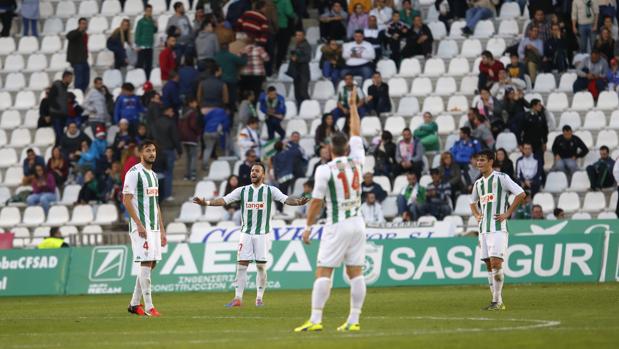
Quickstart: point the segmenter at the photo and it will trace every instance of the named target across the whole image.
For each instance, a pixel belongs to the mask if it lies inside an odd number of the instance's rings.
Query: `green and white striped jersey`
[[[500,172],[493,171],[487,178],[481,177],[475,183],[472,190],[471,204],[479,203],[483,217],[480,223],[480,233],[507,232],[507,220],[499,222],[494,219],[496,214],[502,214],[506,212],[509,206],[508,199],[509,194],[519,195],[525,191],[507,175]]]
[[[125,176],[123,194],[133,194],[132,204],[137,211],[138,217],[141,222],[147,230],[154,231],[159,231],[159,220],[158,201],[159,187],[156,172],[146,169],[140,162],[131,168]],[[137,229],[137,224],[130,218],[129,227],[130,232]]]
[[[327,213],[327,224],[334,224],[351,217],[355,217],[360,214],[361,198],[361,177],[363,174],[363,166],[365,159],[365,152],[361,137],[354,136],[349,139],[350,155],[336,158],[328,163],[318,167],[315,174],[315,186],[312,194],[312,198],[323,199],[326,201]]]
[[[271,228],[271,221],[273,210],[273,200],[283,203],[287,200],[288,196],[284,194],[276,187],[264,184],[257,187],[252,184],[237,188],[222,198],[227,205],[231,203],[240,201],[241,217],[241,231],[248,234],[256,235],[260,235],[269,233]]]

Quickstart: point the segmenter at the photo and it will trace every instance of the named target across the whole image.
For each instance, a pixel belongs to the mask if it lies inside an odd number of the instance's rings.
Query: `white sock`
[[[502,290],[504,279],[503,269],[501,268],[499,269],[493,269],[493,278],[494,276],[493,285],[494,290],[493,297],[493,302],[503,303],[502,302]]]
[[[492,271],[488,271],[488,277],[489,289],[490,287],[491,294],[494,300],[494,290],[493,279],[493,275]]]
[[[152,302],[151,289],[151,266],[140,266],[140,274],[139,276],[141,289],[145,304],[145,309],[148,311],[154,307]]]
[[[137,276],[136,277],[136,282],[133,294],[130,305],[132,306],[136,306],[140,304],[140,300],[142,296],[142,291],[140,283],[140,275],[139,275]]]
[[[350,280],[350,313],[347,321],[349,325],[359,323],[359,318],[364,301],[366,293],[366,287],[365,280],[363,275],[362,275]]]
[[[323,309],[329,297],[331,288],[331,279],[326,277],[321,277],[316,279],[313,285],[312,296],[312,310],[310,320],[313,323],[322,323],[322,315]]]
[[[256,280],[257,286],[257,299],[261,299],[263,298],[267,283],[267,277],[266,266],[263,264],[258,264],[257,267],[257,276]]]
[[[235,298],[238,299],[242,299],[245,286],[246,286],[247,276],[247,272],[248,266],[237,264],[236,286],[235,291]]]

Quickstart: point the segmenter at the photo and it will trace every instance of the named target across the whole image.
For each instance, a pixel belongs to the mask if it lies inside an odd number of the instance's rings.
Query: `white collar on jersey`
[[[483,176],[483,173],[481,177],[481,178],[486,181],[496,173],[497,172],[493,170],[488,177]]]

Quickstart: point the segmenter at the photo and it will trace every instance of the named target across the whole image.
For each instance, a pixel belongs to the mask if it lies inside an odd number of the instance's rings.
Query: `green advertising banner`
[[[7,295],[51,295],[64,294],[69,268],[69,264],[71,249],[65,248],[63,249],[27,250],[4,250],[0,251],[0,296]]]
[[[532,235],[539,236],[543,235],[570,234],[578,234],[603,233],[607,231],[619,233],[619,219],[597,219],[593,220],[508,220],[508,231],[514,235]]]

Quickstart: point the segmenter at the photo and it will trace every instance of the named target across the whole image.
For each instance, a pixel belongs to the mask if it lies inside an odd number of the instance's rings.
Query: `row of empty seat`
[[[0,211],[0,227],[5,228],[9,228],[17,226],[34,227],[43,225],[50,226],[59,226],[68,224],[72,225],[81,226],[92,224],[109,225],[117,222],[119,217],[117,207],[112,204],[102,204],[97,206],[89,205],[77,205],[72,208],[71,215],[67,206],[59,205],[51,206],[46,216],[45,212],[41,206],[30,206],[26,207],[22,215],[20,208],[12,206],[3,207]]]

